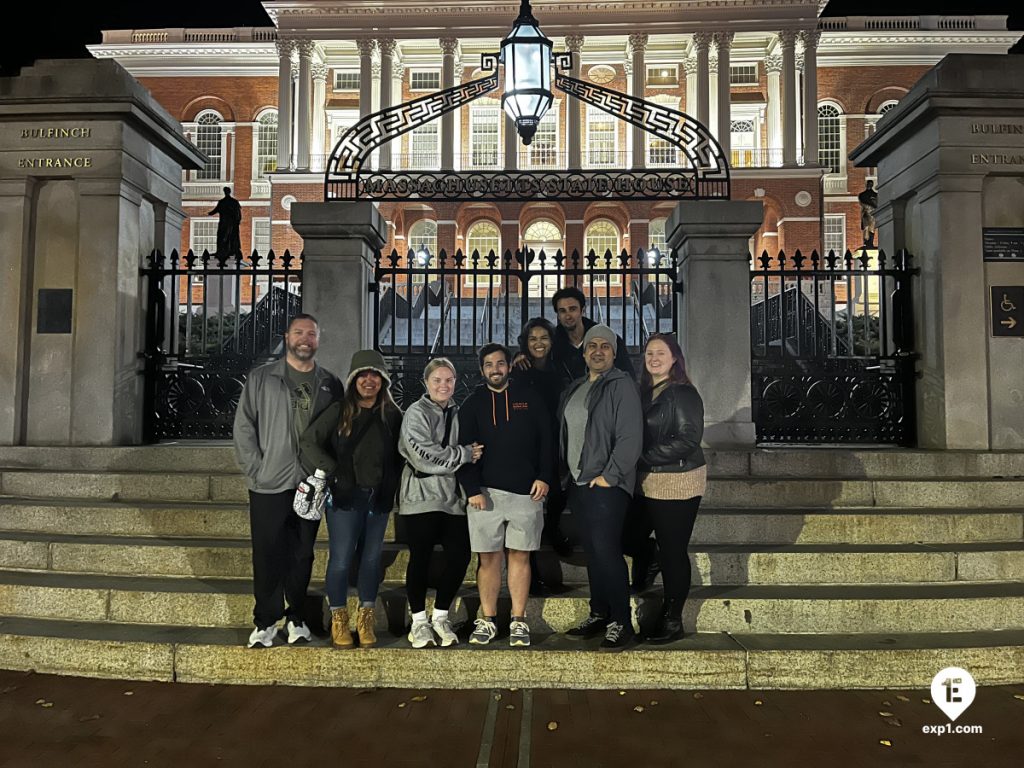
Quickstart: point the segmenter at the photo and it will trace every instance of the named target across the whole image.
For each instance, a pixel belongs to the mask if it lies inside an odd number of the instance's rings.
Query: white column
[[[794,103],[795,107],[795,121],[797,136],[796,147],[797,145],[797,162],[806,162],[800,158],[804,157],[804,144],[805,140],[804,133],[803,96],[803,78],[802,74],[804,63],[803,52],[795,54],[795,99]]]
[[[298,153],[297,166],[298,170],[308,170],[310,165],[311,113],[311,73],[312,59],[316,46],[315,42],[310,40],[298,41],[299,59],[298,105],[298,142],[297,147]]]
[[[454,131],[456,112],[452,111],[441,115],[440,137],[441,145],[441,170],[454,170],[455,139]],[[459,46],[458,38],[446,37],[439,40],[442,51],[442,62],[441,85],[442,89],[447,89],[454,86],[455,72],[455,55]]]
[[[380,95],[380,109],[384,110],[392,105],[393,80],[392,76],[393,66],[393,58],[396,45],[394,38],[382,38],[377,41],[380,57],[381,70]],[[388,171],[392,170],[392,143],[388,142],[381,146],[379,154],[379,165],[381,170]]]
[[[718,52],[718,70],[719,68],[717,95],[718,109],[718,140],[728,162],[731,158],[731,93],[730,70],[730,51],[734,33],[721,31],[715,33],[715,39]]]
[[[507,171],[513,171],[518,169],[518,158],[519,138],[516,129],[515,121],[503,112],[504,118],[504,169]]]
[[[628,36],[631,53],[633,71],[632,78],[633,93],[636,98],[644,99],[646,95],[646,68],[645,53],[649,38],[647,33],[633,33]],[[632,159],[632,167],[636,169],[642,169],[646,167],[646,132],[640,126],[632,126],[632,142],[633,146]]]
[[[326,146],[326,115],[325,111],[326,95],[326,82],[328,71],[326,65],[318,63],[312,67],[313,90],[313,101],[312,154],[317,156],[312,165],[314,171],[325,171],[325,154],[332,149]]]
[[[277,48],[279,56],[279,74],[277,148],[277,171],[287,171],[290,165],[292,126],[292,79],[291,75],[294,41],[283,39],[277,41]]]
[[[782,166],[782,99],[780,78],[782,70],[782,57],[778,55],[769,55],[765,60],[767,75],[768,94],[767,99],[767,135],[768,155],[766,164],[762,159],[763,164],[772,167]]]
[[[374,85],[373,76],[373,54],[377,43],[372,39],[360,39],[355,42],[359,51],[360,71],[359,112],[360,119],[372,113],[373,109],[373,89]]]
[[[298,148],[299,144],[298,115],[299,96],[298,94],[299,72],[299,64],[297,60],[292,61],[291,76],[291,114],[292,118],[290,122],[291,131],[290,148],[291,146],[290,162],[289,164],[291,169],[297,169]]]
[[[392,95],[391,106],[395,106],[403,103],[403,83],[405,67],[396,54],[392,62],[391,73]],[[400,169],[402,158],[400,157],[401,149],[401,139],[398,139],[394,145],[392,161],[392,169],[396,170]]]
[[[463,168],[465,154],[467,149],[463,144],[463,134],[462,127],[464,111],[464,107],[459,107],[455,112],[454,130],[455,164],[455,170],[460,172]],[[465,79],[465,75],[466,63],[460,58],[456,63],[454,81],[454,85],[462,85]]]
[[[379,60],[374,60],[371,65],[372,88],[369,112],[371,114],[380,110],[381,106],[380,94],[381,84],[381,66]],[[371,161],[371,167],[375,170],[379,168],[379,161],[380,149],[375,149],[372,154]]]
[[[566,129],[567,169],[576,170],[582,167],[581,104],[576,98],[568,97],[563,100],[563,104],[566,111]],[[571,52],[573,57],[570,76],[579,80],[581,66],[580,57],[585,38],[581,35],[570,35],[565,38],[566,48]]]
[[[627,55],[623,63],[624,72],[626,76],[626,91],[628,95],[635,96],[633,88],[634,83],[633,78],[633,68],[632,59]],[[625,132],[625,156],[620,165],[628,165],[628,160],[632,158],[633,150],[633,140],[634,136],[630,126],[627,125]],[[618,142],[618,127],[616,127],[616,142]]]
[[[804,137],[805,152],[804,165],[816,165],[818,160],[817,90],[817,65],[816,52],[821,33],[816,30],[805,30],[802,34],[804,45]]]
[[[696,58],[692,57],[685,57],[682,61],[686,77],[685,84],[686,89],[685,94],[685,113],[696,118],[697,98],[698,65]]]
[[[697,71],[697,94],[695,111],[691,112],[701,124],[708,128],[710,113],[709,104],[710,82],[709,48],[711,40],[711,34],[707,32],[699,32],[692,35],[696,51]]]
[[[797,147],[796,126],[796,111],[795,46],[796,33],[792,30],[782,30],[778,35],[782,49],[783,121],[783,164],[791,166],[796,164]]]
[[[718,100],[717,96],[719,79],[718,70],[718,62],[717,58],[709,58],[709,85],[708,89],[709,99],[709,113],[707,127],[716,139],[720,139],[719,134],[719,117]]]

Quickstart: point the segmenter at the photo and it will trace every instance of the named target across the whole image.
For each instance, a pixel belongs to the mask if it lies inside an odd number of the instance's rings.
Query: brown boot
[[[360,647],[366,648],[375,646],[377,643],[377,638],[374,630],[375,624],[374,607],[360,607],[358,611],[356,624]]]
[[[347,649],[354,647],[354,642],[349,625],[349,615],[347,607],[332,609],[331,635],[332,643],[336,648]]]

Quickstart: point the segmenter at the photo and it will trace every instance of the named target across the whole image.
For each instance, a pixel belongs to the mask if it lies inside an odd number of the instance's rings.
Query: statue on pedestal
[[[226,257],[241,256],[241,247],[239,230],[242,218],[242,210],[239,202],[232,197],[230,187],[223,187],[225,195],[218,203],[214,209],[207,214],[211,216],[215,214],[219,215],[217,234],[216,255]]]
[[[878,195],[874,188],[873,180],[867,180],[866,189],[857,196],[861,207],[860,225],[863,233],[864,247],[875,248],[875,235],[877,230],[875,218],[875,214],[878,204]]]

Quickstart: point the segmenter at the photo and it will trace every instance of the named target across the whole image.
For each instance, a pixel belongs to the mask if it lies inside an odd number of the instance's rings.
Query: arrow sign
[[[991,335],[995,337],[1013,337],[1024,338],[1024,286],[991,286],[990,301]]]
[[[1017,325],[1017,321],[1012,317],[1008,319],[1002,320],[1000,324],[1005,326],[1009,329],[1013,328]]]

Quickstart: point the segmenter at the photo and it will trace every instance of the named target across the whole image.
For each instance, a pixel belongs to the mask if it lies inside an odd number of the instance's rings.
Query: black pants
[[[295,492],[290,490],[275,494],[249,492],[254,594],[255,598],[254,623],[260,630],[273,625],[284,615],[295,623],[304,622],[303,610],[312,570],[314,557],[314,546],[320,522],[304,520],[294,513],[292,508]]]
[[[409,560],[406,571],[406,589],[411,613],[424,612],[431,558],[435,544],[440,544],[444,552],[444,565],[436,587],[435,608],[442,610],[448,610],[465,577],[472,553],[470,547],[467,518],[463,515],[453,515],[438,511],[402,516],[403,536],[409,548]]]
[[[579,531],[587,561],[591,613],[631,627],[628,570],[623,556],[622,539],[625,520],[630,498],[621,488],[604,488],[573,485],[570,489],[568,504],[573,514],[579,518]]]
[[[659,549],[665,599],[677,601],[680,606],[684,603],[689,593],[691,582],[691,565],[688,553],[688,548],[701,498],[700,496],[684,500],[659,500],[641,497],[638,508],[645,519],[644,528],[654,530]]]

